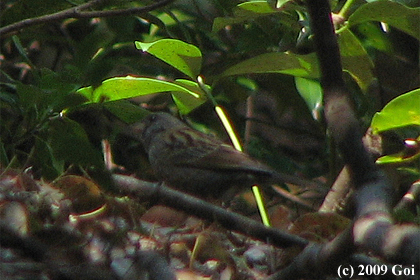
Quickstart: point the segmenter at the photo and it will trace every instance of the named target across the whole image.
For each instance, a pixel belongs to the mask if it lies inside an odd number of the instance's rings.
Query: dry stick
[[[351,177],[350,172],[348,166],[345,166],[341,171],[337,178],[335,180],[332,186],[318,211],[325,213],[331,212],[336,213],[343,213],[345,206],[349,201],[353,192],[351,181]]]
[[[31,26],[54,21],[61,20],[69,18],[86,18],[103,17],[120,16],[140,14],[149,12],[153,10],[164,6],[174,1],[175,0],[165,0],[146,6],[126,9],[99,11],[81,12],[87,9],[98,5],[106,1],[102,0],[94,0],[87,3],[74,7],[58,12],[51,14],[34,18],[27,19],[11,24],[0,29],[0,35],[6,34],[15,31]]]
[[[120,175],[113,175],[113,179],[116,185],[122,192],[150,202],[158,202],[168,206],[206,220],[216,222],[225,228],[229,230],[237,231],[248,236],[264,241],[270,239],[271,244],[284,248],[292,246],[304,247],[308,244],[307,240],[298,236],[287,233],[274,228],[267,227],[260,223],[236,213],[230,212],[222,208],[206,202],[202,200],[169,188],[163,184],[153,183],[142,181],[132,177]]]
[[[348,165],[345,165],[342,169],[338,176],[335,180],[333,185],[324,200],[319,210],[321,212],[330,212],[341,213],[345,215],[350,215],[353,210],[349,202],[351,198],[354,191],[351,178],[352,174]],[[381,145],[381,136],[373,134],[371,127],[365,134],[363,140],[364,145],[369,152],[370,156],[375,159],[383,155],[383,151]]]
[[[252,120],[254,115],[254,97],[255,96],[251,95],[247,98],[246,105],[246,117],[244,141],[245,143],[245,151],[249,152],[248,151],[251,138],[251,134],[252,128],[255,124]]]

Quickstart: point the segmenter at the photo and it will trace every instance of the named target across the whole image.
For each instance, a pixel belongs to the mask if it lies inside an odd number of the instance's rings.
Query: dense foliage
[[[214,109],[217,105],[226,112],[247,152],[283,172],[317,179],[330,187],[343,166],[333,141],[329,138],[323,113],[322,92],[319,80],[320,75],[306,8],[302,1],[223,1],[184,0],[168,1],[165,5],[141,11],[156,1],[70,1],[20,0],[1,2],[1,18],[0,165],[3,176],[12,169],[24,171],[36,179],[51,181],[68,173],[87,174],[102,184],[101,189],[89,188],[90,194],[112,190],[105,172],[101,140],[106,138],[111,142],[115,162],[129,172],[150,180],[144,155],[137,145],[120,136],[121,123],[135,123],[150,111],[166,110],[184,116],[197,129],[228,139]],[[420,60],[420,1],[373,1],[349,0],[344,1],[330,1],[333,13],[332,17],[340,48],[346,85],[351,91],[355,110],[362,127],[371,130],[376,137],[381,137],[382,145],[376,150],[377,164],[385,166],[394,179],[400,198],[413,182],[420,178]],[[418,216],[404,213],[397,219],[418,223]],[[110,16],[107,11],[122,11],[120,16]],[[256,121],[253,126],[249,125],[249,119]]]

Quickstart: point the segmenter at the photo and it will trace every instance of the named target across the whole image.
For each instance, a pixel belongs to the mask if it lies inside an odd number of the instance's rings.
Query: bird
[[[295,184],[307,184],[308,180],[286,174],[278,173],[268,166],[227,144],[215,137],[193,129],[179,119],[166,112],[150,113],[138,123],[130,125],[128,134],[137,141],[141,142],[146,152],[153,171],[157,178],[172,187],[202,197],[216,197],[221,196],[229,189],[234,186],[239,188],[260,183],[277,182],[287,182]]]

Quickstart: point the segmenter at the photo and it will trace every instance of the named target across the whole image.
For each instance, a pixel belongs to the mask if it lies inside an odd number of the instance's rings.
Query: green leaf
[[[266,1],[254,1],[252,2],[248,2],[242,3],[238,5],[233,9],[234,17],[218,17],[214,20],[212,28],[212,32],[216,32],[224,28],[225,26],[235,24],[241,23],[245,21],[254,19],[261,16],[274,13],[278,13],[279,12],[270,7]]]
[[[84,87],[77,90],[77,94],[78,93],[87,98],[89,101],[94,102],[94,88],[91,86],[87,86],[89,87]]]
[[[151,23],[149,34],[151,36],[143,38],[155,38],[156,41],[156,37],[154,37],[160,29],[164,30],[170,37],[177,37],[171,32],[170,27],[176,26],[177,24],[182,23],[193,20],[194,18],[178,10],[171,10],[171,13],[169,14],[165,12],[159,14],[155,16],[150,14],[147,14],[141,17]]]
[[[305,101],[310,111],[316,110],[322,104],[322,100],[323,96],[321,87],[319,82],[314,80],[307,79],[299,77],[295,77],[295,81],[296,87],[299,93]]]
[[[80,86],[64,78],[62,74],[56,73],[48,69],[42,69],[39,84],[39,86],[25,84],[18,82],[16,88],[19,98],[20,103],[27,111],[30,108],[34,108],[38,111],[39,115],[46,115],[60,111],[65,108],[81,104],[85,101],[78,95],[74,94],[74,91]]]
[[[120,119],[126,123],[130,123],[129,124],[137,122],[144,118],[147,114],[151,113],[147,110],[126,100],[117,100],[119,101],[107,102],[103,103],[103,106],[109,111]]]
[[[50,124],[49,137],[48,142],[56,161],[63,161],[70,164],[79,164],[84,166],[88,166],[92,165],[97,166],[103,166],[103,160],[101,152],[92,145],[84,129],[76,122],[66,118],[54,119]]]
[[[395,154],[383,156],[377,159],[376,163],[381,165],[388,164],[392,164],[401,165],[419,161],[420,157],[420,153],[418,153],[412,156],[408,157],[407,158],[404,152],[400,152]]]
[[[200,50],[195,46],[191,44],[186,43],[182,41],[173,39],[163,39],[150,43],[145,43],[137,41],[136,40],[135,44],[137,48],[149,53],[172,66],[177,69],[191,78],[195,80],[200,73],[202,61],[202,55]]]
[[[377,133],[393,129],[400,128],[408,126],[420,126],[420,88],[412,91],[405,94],[399,96],[392,100],[379,112],[375,114],[372,120],[371,126],[376,134]]]
[[[338,39],[340,47],[340,52],[342,59],[343,69],[349,72],[350,74],[355,80],[363,91],[366,91],[371,83],[374,81],[374,76],[372,70],[374,66],[366,51],[360,42],[353,33],[349,30],[345,30],[340,33]]]
[[[293,4],[294,1],[292,0],[267,0],[268,5],[274,9],[282,9],[285,5],[289,3],[289,4]]]
[[[213,21],[212,32],[216,32],[222,29],[226,26],[234,24],[238,24],[243,22],[252,20],[269,15],[274,14],[279,14],[279,22],[286,26],[297,22],[295,20],[291,23],[290,19],[295,17],[292,15],[296,14],[295,10],[291,6],[286,9],[277,10],[273,8],[265,1],[253,1],[251,2],[245,2],[238,5],[233,9],[234,17],[218,17]]]
[[[246,17],[251,16],[257,14],[270,14],[279,12],[277,11],[270,6],[267,2],[268,1],[254,1],[250,2],[245,2],[237,5],[233,10],[235,16],[238,17]]]
[[[165,81],[149,78],[127,76],[125,77],[118,77],[105,80],[100,86],[93,90],[91,87],[81,88],[77,92],[87,97],[92,102],[97,102],[118,100],[156,93],[167,92],[180,92],[191,95],[196,99],[205,98],[199,93],[189,90],[187,87],[179,85],[175,83]]]
[[[49,179],[51,180],[57,177],[64,172],[64,164],[63,160],[59,160],[53,155],[53,151],[48,143],[42,139],[36,136],[35,145],[35,153],[33,153],[33,164],[40,168],[43,178]]]
[[[410,8],[398,3],[389,1],[378,1],[370,3],[362,5],[349,17],[348,21],[349,27],[367,21],[377,21],[384,22],[420,40],[420,26],[419,22],[420,12],[420,8]]]
[[[227,26],[244,22],[245,21],[250,19],[246,17],[218,17],[213,21],[212,32],[214,32],[215,33]]]
[[[371,48],[373,48],[389,54],[393,55],[393,50],[394,52],[393,46],[387,33],[385,33],[377,23],[371,22],[366,22],[357,25],[352,29],[362,43],[364,47],[368,50]]]
[[[67,76],[66,72],[61,73],[57,73],[47,68],[42,68],[41,71],[40,88],[50,93],[63,95],[75,91],[80,85],[73,81],[75,78]]]
[[[19,96],[19,100],[21,105],[27,110],[34,107],[41,112],[48,110],[51,108],[55,98],[57,97],[52,94],[49,94],[40,88],[33,85],[29,85],[18,83],[16,88]]]
[[[185,94],[184,92],[173,92],[172,97],[175,103],[180,111],[180,113],[185,115],[189,113],[201,105],[206,102],[206,98],[197,98],[189,94]],[[175,83],[186,88],[195,93],[202,96],[202,91],[198,84],[195,82],[183,79],[176,79]],[[207,88],[210,92],[210,86],[207,86]]]
[[[317,60],[315,54],[303,55],[298,55],[290,53],[266,53],[241,62],[224,71],[221,75],[224,76],[238,75],[256,73],[280,73],[299,77],[314,78],[320,77],[319,76]]]

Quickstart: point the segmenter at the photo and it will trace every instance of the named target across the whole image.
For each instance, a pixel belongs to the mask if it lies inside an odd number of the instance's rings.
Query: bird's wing
[[[174,162],[178,166],[217,170],[247,171],[253,173],[269,173],[273,172],[269,167],[253,159],[244,153],[236,150],[231,146],[226,144],[215,138],[210,137],[207,135],[203,135],[205,136],[195,140],[193,145],[180,145],[179,152],[174,152],[172,156],[171,162]]]
[[[171,143],[173,152],[167,160],[176,166],[183,167],[187,167],[201,169],[230,171],[247,172],[257,175],[268,176],[274,181],[291,183],[304,186],[320,186],[320,184],[288,174],[278,173],[266,165],[252,158],[248,155],[235,149],[231,146],[226,144],[221,141],[206,134],[189,129],[185,129],[182,133],[183,137],[177,137],[177,140],[173,139],[167,144]]]

